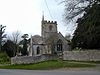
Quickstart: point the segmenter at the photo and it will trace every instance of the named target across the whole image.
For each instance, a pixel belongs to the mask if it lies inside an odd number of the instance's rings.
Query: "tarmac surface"
[[[0,69],[0,75],[100,75],[100,71],[94,71],[90,70],[92,71],[82,70],[84,71],[80,70],[62,70],[64,69],[60,70],[16,70],[4,69]]]

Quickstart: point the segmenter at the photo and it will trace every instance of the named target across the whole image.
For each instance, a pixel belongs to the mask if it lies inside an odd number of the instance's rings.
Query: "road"
[[[0,75],[100,75],[100,72],[98,71],[66,71],[52,70],[39,70],[41,71],[37,70],[10,70],[4,69],[0,69]]]

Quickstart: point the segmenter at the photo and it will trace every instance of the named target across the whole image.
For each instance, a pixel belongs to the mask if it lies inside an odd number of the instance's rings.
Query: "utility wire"
[[[49,8],[46,0],[44,0],[49,13],[50,16],[53,20],[53,17],[52,16]]]

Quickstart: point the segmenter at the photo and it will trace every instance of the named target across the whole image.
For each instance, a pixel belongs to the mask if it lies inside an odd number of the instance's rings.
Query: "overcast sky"
[[[59,31],[64,35],[67,33],[65,32],[70,32],[68,31],[70,30],[66,29],[66,25],[65,27],[63,21],[63,16],[62,16],[64,13],[64,5],[62,4],[59,5],[60,0],[59,2],[59,0],[46,0],[52,16],[52,18],[49,13],[46,5],[45,0],[0,0],[0,24],[5,25],[6,25],[6,32],[10,33],[19,30],[17,31],[21,31],[22,34],[26,33],[34,35],[37,34],[41,35],[41,23],[43,11],[44,11],[44,16],[45,20],[57,21],[58,23],[58,31]]]

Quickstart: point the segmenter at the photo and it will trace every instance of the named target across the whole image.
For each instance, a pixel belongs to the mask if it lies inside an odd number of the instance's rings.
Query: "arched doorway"
[[[40,54],[40,47],[38,45],[37,50],[37,54]]]

